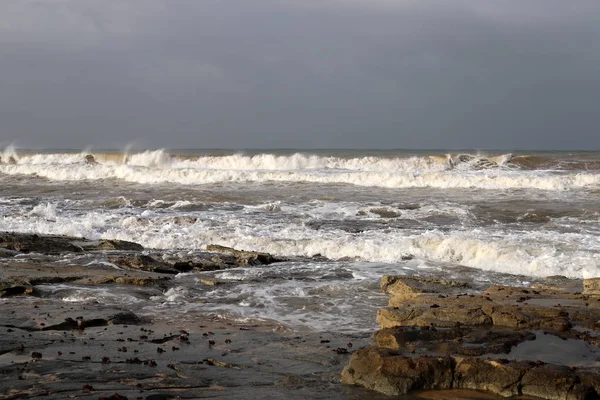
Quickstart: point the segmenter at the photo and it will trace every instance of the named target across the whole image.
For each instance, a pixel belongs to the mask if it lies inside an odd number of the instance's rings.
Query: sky
[[[23,148],[121,148],[128,146],[147,148],[301,148],[516,149],[600,150],[600,0],[22,0],[0,2],[0,148],[11,144]]]

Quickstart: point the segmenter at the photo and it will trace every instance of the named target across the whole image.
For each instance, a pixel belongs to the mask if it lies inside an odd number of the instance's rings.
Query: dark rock
[[[164,262],[159,261],[148,255],[132,255],[134,256],[113,257],[109,257],[109,261],[120,267],[140,270],[144,271],[168,274],[177,274],[181,272]]]
[[[386,208],[374,208],[369,210],[370,213],[375,214],[382,218],[397,218],[401,216],[401,212],[399,211]]]
[[[80,239],[63,236],[39,235],[35,234],[5,233],[0,233],[0,247],[25,253],[34,252],[49,254],[53,254],[67,252],[81,252],[82,248],[73,244],[72,242]]]
[[[145,250],[143,246],[137,243],[121,240],[101,240],[98,244],[94,245],[87,245],[81,246],[86,250],[110,250],[133,251],[140,251]]]
[[[144,319],[138,316],[132,312],[126,311],[128,312],[122,312],[115,314],[108,318],[109,322],[114,325],[138,325],[144,322]]]
[[[92,154],[87,154],[84,159],[85,163],[88,164],[98,164],[98,163],[95,158]]]
[[[5,297],[17,296],[22,295],[30,295],[34,294],[34,289],[32,285],[28,282],[24,282],[9,280],[0,280],[0,298]]]
[[[249,251],[238,250],[228,247],[217,245],[208,245],[206,250],[209,252],[220,253],[228,254],[236,258],[239,265],[267,265],[275,262],[282,261],[268,253]]]
[[[15,256],[16,255],[20,254],[18,251],[6,249],[4,248],[0,248],[0,258],[10,258]]]

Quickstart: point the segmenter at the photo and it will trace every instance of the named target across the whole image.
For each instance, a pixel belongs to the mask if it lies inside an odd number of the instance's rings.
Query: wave
[[[12,155],[14,162],[0,164],[0,174],[34,176],[57,181],[72,181],[113,179],[142,184],[155,184],[172,183],[186,185],[211,184],[226,182],[298,182],[322,184],[346,184],[369,187],[398,188],[464,188],[497,189],[526,188],[545,190],[564,190],[600,186],[600,174],[588,170],[575,173],[563,173],[525,168],[533,162],[532,158],[514,157],[510,154],[486,157],[465,154],[400,157],[341,157],[304,154],[279,155],[275,154],[208,156],[195,157],[170,154],[162,149],[134,154],[116,153],[91,154],[84,152],[75,154],[69,153]],[[524,166],[520,170],[515,165]],[[544,162],[537,160],[539,166]]]
[[[586,278],[600,275],[598,260],[599,245],[591,233],[564,233],[553,231],[519,231],[503,234],[484,228],[446,232],[431,230],[422,232],[390,229],[357,233],[347,233],[335,227],[316,231],[308,224],[262,223],[265,219],[249,220],[241,216],[236,218],[224,213],[221,218],[235,221],[236,229],[227,223],[215,224],[208,218],[188,218],[144,212],[139,217],[95,211],[86,214],[74,215],[61,210],[54,204],[42,204],[25,215],[9,217],[0,221],[0,230],[60,234],[93,238],[132,240],[152,249],[175,249],[200,250],[213,243],[249,250],[264,251],[274,254],[289,256],[312,256],[318,254],[334,260],[352,260],[383,263],[398,263],[410,258],[424,268],[443,268],[448,265],[460,265],[491,271],[531,276],[565,275],[571,277]]]

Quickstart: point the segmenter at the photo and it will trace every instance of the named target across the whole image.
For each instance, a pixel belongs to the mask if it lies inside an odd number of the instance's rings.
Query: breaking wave
[[[211,155],[191,156],[171,154],[164,150],[148,151],[134,154],[114,153],[89,154],[85,152],[80,153],[28,154],[19,155],[12,149],[6,149],[2,155],[0,173],[11,175],[31,175],[51,180],[62,181],[113,179],[142,184],[175,183],[185,185],[209,184],[224,182],[305,182],[324,184],[347,184],[359,186],[393,188],[469,188],[492,189],[529,188],[544,190],[565,190],[600,185],[600,161],[562,162],[538,156],[515,156],[507,154],[490,157],[469,154],[410,156],[401,157],[381,156],[348,157],[315,155],[301,153],[280,155],[267,153],[254,155],[235,154],[215,156]],[[570,168],[558,168],[560,164]]]

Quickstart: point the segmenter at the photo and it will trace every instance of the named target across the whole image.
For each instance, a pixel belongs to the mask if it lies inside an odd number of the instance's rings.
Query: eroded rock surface
[[[492,286],[484,291],[475,291],[468,282],[407,276],[383,276],[380,288],[389,295],[389,306],[378,310],[377,319],[381,329],[375,334],[376,346],[360,350],[354,353],[341,376],[344,383],[358,385],[389,395],[401,395],[413,390],[432,389],[465,389],[485,391],[503,397],[528,395],[546,399],[599,399],[600,366],[595,361],[600,355],[598,326],[600,322],[600,279],[588,279],[578,284],[585,291],[574,291],[578,283],[563,277],[548,279],[548,286],[524,287]],[[561,343],[559,347],[549,347],[547,337],[555,337]],[[450,383],[438,377],[451,376]],[[572,354],[586,350],[578,358]],[[557,351],[565,352],[562,361]]]

